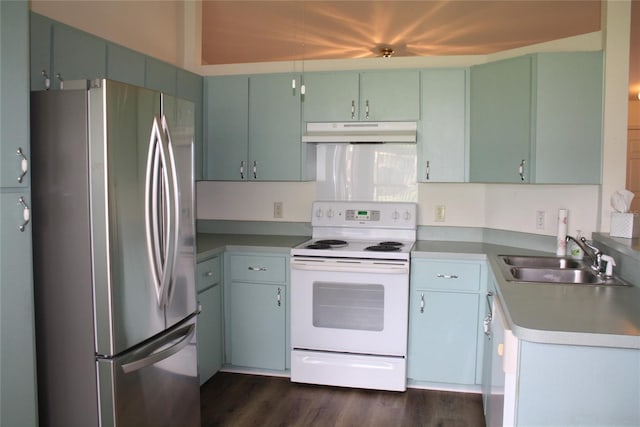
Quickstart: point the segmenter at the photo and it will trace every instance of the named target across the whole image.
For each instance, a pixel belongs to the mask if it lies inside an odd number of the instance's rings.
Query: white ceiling
[[[601,10],[600,0],[436,0],[414,1],[309,1],[305,0],[285,1],[203,0],[202,63],[208,65],[300,60],[362,58],[380,56],[381,47],[392,47],[395,56],[428,56],[486,54],[600,30]],[[632,54],[630,90],[636,97],[640,87],[640,55]],[[640,0],[633,0],[632,41],[640,50]]]

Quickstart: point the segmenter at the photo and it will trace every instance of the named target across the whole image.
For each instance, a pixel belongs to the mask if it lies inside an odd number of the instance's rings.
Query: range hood
[[[415,143],[417,139],[417,122],[412,122],[309,122],[306,127],[306,131],[302,138],[302,142],[315,143],[391,143],[395,142],[410,143]]]

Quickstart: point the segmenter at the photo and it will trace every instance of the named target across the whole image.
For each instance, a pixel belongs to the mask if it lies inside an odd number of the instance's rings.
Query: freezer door
[[[119,357],[110,360],[98,359],[99,391],[101,425],[120,427],[178,427],[200,427],[200,403],[199,384],[197,372],[197,355],[194,316],[144,345]]]
[[[195,258],[194,167],[194,139],[195,105],[191,102],[162,94],[162,107],[163,117],[168,127],[169,142],[175,163],[175,173],[178,189],[177,193],[179,208],[178,235],[174,268],[173,279],[169,285],[166,308],[166,322],[169,327],[179,322],[187,316],[196,311],[197,303],[195,280]]]

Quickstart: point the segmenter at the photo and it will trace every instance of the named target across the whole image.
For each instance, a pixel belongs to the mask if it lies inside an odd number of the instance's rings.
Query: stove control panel
[[[345,211],[345,219],[348,221],[380,221],[380,210],[359,210],[349,209]]]
[[[312,227],[378,228],[405,229],[415,230],[417,226],[417,204],[408,202],[368,202],[346,201],[315,201],[312,207]]]

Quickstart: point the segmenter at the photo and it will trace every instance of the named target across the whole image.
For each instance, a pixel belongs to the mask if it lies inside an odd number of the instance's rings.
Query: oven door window
[[[384,286],[377,284],[349,284],[334,282],[313,282],[313,327],[367,331],[382,331],[384,327]]]

